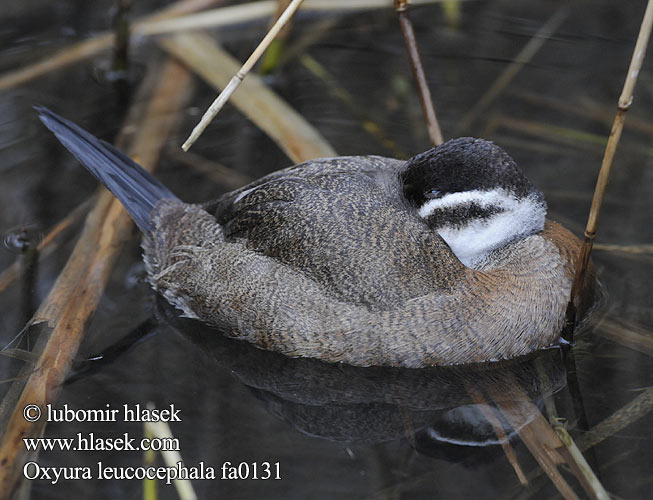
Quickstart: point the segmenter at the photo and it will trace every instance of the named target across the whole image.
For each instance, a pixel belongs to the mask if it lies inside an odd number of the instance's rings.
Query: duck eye
[[[427,191],[424,193],[424,197],[427,199],[434,199],[438,198],[442,196],[442,194],[440,191],[436,190],[429,190],[431,191]]]

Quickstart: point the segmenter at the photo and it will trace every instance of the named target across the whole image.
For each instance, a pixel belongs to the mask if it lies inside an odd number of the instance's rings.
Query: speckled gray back
[[[229,194],[207,208],[223,227],[226,242],[242,242],[248,249],[274,258],[280,262],[303,272],[322,285],[327,293],[340,300],[377,309],[387,309],[411,298],[451,288],[460,276],[462,267],[439,236],[428,228],[414,210],[408,210],[404,199],[400,196],[399,173],[404,167],[404,162],[380,157],[343,157],[309,162],[271,175],[241,190]]]

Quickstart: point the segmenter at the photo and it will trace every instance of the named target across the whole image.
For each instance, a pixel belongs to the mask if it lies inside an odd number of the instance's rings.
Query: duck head
[[[404,195],[410,204],[417,209],[419,216],[442,237],[461,262],[469,267],[476,268],[488,261],[492,252],[515,240],[537,233],[543,229],[546,216],[546,204],[542,193],[527,179],[508,154],[492,142],[476,138],[464,137],[454,139],[411,158],[401,176]]]

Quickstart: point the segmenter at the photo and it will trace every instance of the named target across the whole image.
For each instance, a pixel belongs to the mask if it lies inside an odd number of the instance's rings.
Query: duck
[[[521,356],[558,343],[564,323],[580,242],[571,232],[546,217],[547,207],[544,197],[503,149],[488,140],[466,137],[453,139],[404,161],[378,156],[350,156],[316,159],[274,172],[204,204],[184,203],[164,185],[121,151],[44,107],[36,107],[41,121],[57,138],[122,203],[142,233],[143,258],[150,286],[186,317],[196,319],[230,336],[291,357],[304,357],[359,366],[388,366],[412,368],[491,362]]]

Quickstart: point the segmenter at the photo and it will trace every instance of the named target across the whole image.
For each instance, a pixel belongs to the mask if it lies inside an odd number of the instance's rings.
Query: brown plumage
[[[44,123],[124,203],[144,233],[144,258],[151,286],[190,317],[224,328],[227,334],[285,354],[353,364],[415,367],[488,361],[518,356],[555,343],[560,335],[574,270],[572,265],[580,243],[570,232],[553,222],[544,223],[545,202],[501,149],[486,141],[471,139],[455,140],[406,162],[380,157],[346,157],[311,161],[273,174],[205,205],[184,204],[153,178],[147,178],[133,162],[84,131],[48,111],[40,109]],[[463,265],[439,233],[456,235],[472,219],[483,228],[515,207],[533,210],[525,219],[542,220],[534,230],[522,231],[493,243]],[[431,166],[428,174],[435,178],[452,162],[459,162],[462,179],[468,177],[469,190],[438,179],[413,180],[410,173]],[[506,194],[508,201],[488,202]],[[499,234],[509,225],[497,225]],[[495,174],[494,165],[506,174]]]

